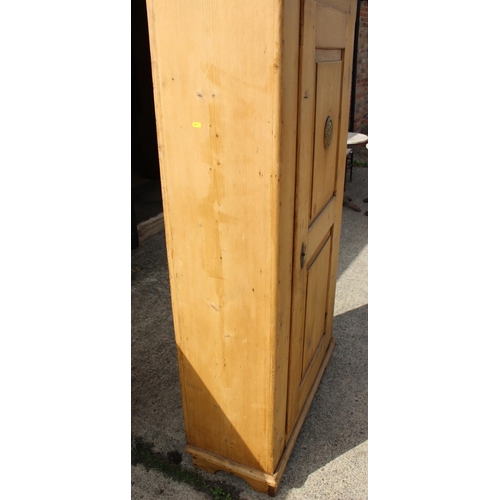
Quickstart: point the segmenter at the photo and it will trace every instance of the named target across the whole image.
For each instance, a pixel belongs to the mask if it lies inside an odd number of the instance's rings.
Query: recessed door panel
[[[316,94],[315,140],[312,189],[311,196],[311,214],[310,221],[314,220],[332,197],[336,187],[339,122],[339,117],[341,89],[342,61],[317,63]]]
[[[306,372],[312,359],[325,332],[326,321],[327,299],[329,279],[328,273],[329,267],[331,248],[331,238],[328,233],[328,237],[319,253],[314,259],[307,271],[305,330],[308,334],[304,336],[304,343],[302,365],[302,378]]]

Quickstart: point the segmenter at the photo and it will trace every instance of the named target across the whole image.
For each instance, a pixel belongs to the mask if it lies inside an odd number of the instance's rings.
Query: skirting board
[[[163,212],[149,219],[138,224],[137,228],[139,240],[141,242],[154,235],[164,230],[164,221]]]
[[[331,357],[336,340],[332,338],[320,368],[292,432],[289,438],[277,467],[275,473],[271,475],[259,470],[238,463],[220,456],[190,445],[186,445],[186,452],[192,456],[194,465],[201,469],[211,473],[214,473],[219,470],[231,473],[245,480],[254,490],[265,493],[274,498],[276,493],[294,446],[325,370]]]

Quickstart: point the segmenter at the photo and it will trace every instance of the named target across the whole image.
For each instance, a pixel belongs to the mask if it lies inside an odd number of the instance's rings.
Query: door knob
[[[328,149],[332,141],[333,129],[333,123],[331,117],[332,116],[328,116],[325,124],[324,133],[324,145],[325,149]]]
[[[303,268],[305,263],[306,249],[305,243],[303,243],[301,249],[300,259],[301,269]]]

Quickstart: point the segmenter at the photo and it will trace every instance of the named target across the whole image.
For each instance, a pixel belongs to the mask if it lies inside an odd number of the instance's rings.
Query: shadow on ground
[[[310,475],[367,440],[368,428],[368,337],[367,332],[368,304],[335,317],[334,328],[336,343],[332,358],[326,370],[305,421],[284,475],[280,492],[282,496],[292,488],[300,488]]]

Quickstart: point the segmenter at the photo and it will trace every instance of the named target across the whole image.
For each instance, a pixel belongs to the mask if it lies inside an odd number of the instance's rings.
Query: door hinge
[[[303,243],[301,249],[300,261],[301,265],[301,270],[304,266],[305,262],[306,251],[306,247],[305,243]]]

